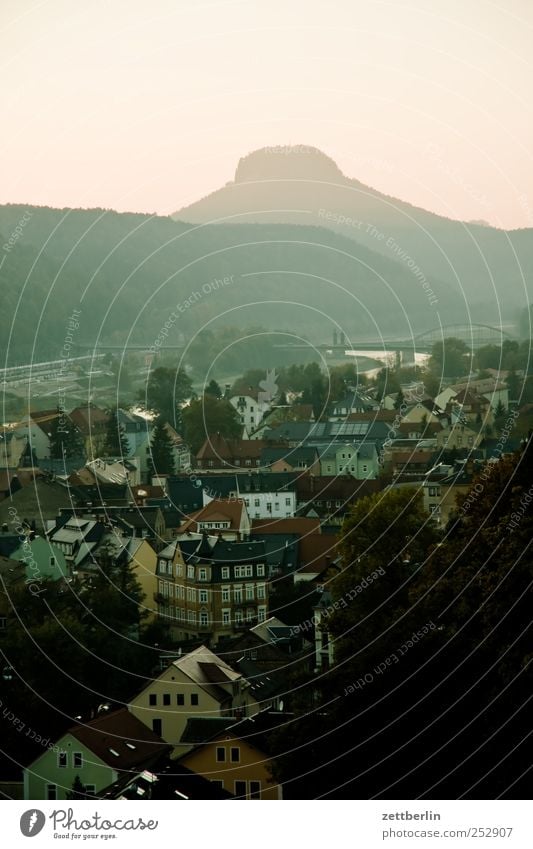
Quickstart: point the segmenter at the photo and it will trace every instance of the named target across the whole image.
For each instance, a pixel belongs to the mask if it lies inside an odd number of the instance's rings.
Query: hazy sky
[[[0,0],[0,56],[2,87],[2,115],[0,201],[80,207],[94,206],[167,214],[232,180],[238,159],[255,148],[279,144],[311,144],[331,155],[345,173],[392,195],[452,217],[484,220],[506,227],[533,226],[532,0],[259,0]]]

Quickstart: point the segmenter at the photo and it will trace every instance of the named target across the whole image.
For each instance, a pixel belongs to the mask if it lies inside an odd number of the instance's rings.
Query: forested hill
[[[2,246],[0,276],[3,305],[0,319],[3,344],[9,343],[8,365],[28,357],[53,358],[59,354],[68,318],[73,308],[82,310],[77,339],[91,341],[153,343],[172,310],[198,292],[169,333],[168,344],[176,344],[180,333],[186,339],[212,319],[229,326],[258,326],[295,331],[317,342],[332,339],[333,320],[339,322],[350,337],[386,335],[405,337],[447,321],[464,319],[465,309],[458,288],[427,276],[425,287],[404,260],[393,261],[325,227],[270,223],[258,224],[191,225],[168,218],[103,210],[80,210],[8,205],[0,207],[0,237]],[[439,302],[430,304],[429,287]],[[227,278],[229,283],[215,284]]]

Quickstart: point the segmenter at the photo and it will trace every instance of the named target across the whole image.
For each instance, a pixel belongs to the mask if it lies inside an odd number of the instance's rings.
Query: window
[[[231,757],[231,762],[236,763],[240,762],[240,748],[238,747],[231,747],[230,753]]]
[[[191,706],[198,706],[199,702],[199,697],[197,693],[191,693]]]
[[[50,565],[51,567],[55,567],[56,565],[56,561],[54,556],[50,556]]]
[[[73,752],[73,767],[77,769],[81,769],[83,766],[83,756],[81,752]]]
[[[229,602],[230,600],[230,587],[228,586],[223,586],[222,589],[222,602]]]
[[[247,566],[243,568],[245,568],[245,577],[253,577],[253,567],[250,565]]]
[[[156,706],[157,704],[157,694],[152,693],[150,694],[149,695],[149,705],[152,706]]]
[[[207,626],[208,624],[208,615],[207,611],[201,611],[199,615],[199,624],[203,626]]]
[[[187,577],[191,579],[194,579],[194,566],[190,565],[187,568]]]
[[[216,750],[216,761],[220,763],[226,761],[226,752],[225,747],[217,747]]]
[[[235,624],[238,625],[242,624],[243,620],[243,616],[242,611],[236,611],[235,614]]]
[[[260,501],[257,497],[254,501],[254,505],[255,507],[259,507],[260,505]]]
[[[245,588],[245,594],[246,600],[254,600],[254,585],[252,584],[247,584]]]
[[[199,580],[202,581],[206,581],[207,579],[207,569],[205,568],[200,568],[199,571]]]
[[[261,781],[250,781],[250,799],[261,799]]]
[[[159,718],[152,720],[152,729],[154,733],[155,734],[160,737],[162,736],[162,720]]]
[[[182,693],[178,693],[176,697],[177,705],[179,706],[183,706],[185,702],[184,701],[184,694]]]
[[[257,568],[257,576],[259,577],[263,577],[265,574],[265,569],[264,565],[258,565]]]
[[[47,784],[46,787],[46,798],[49,800],[56,800],[57,798],[57,785],[55,784]]]
[[[285,501],[286,506],[290,506],[291,504],[291,500],[290,498],[286,498]]]
[[[230,611],[229,609],[226,609],[222,610],[222,624],[225,625],[229,625],[230,623]]]
[[[58,755],[58,767],[61,768],[66,768],[67,766],[67,753],[65,752],[60,752]]]
[[[166,706],[170,706],[171,702],[171,697],[169,693],[164,693],[163,696],[163,705]]]
[[[207,603],[208,601],[208,594],[207,590],[199,590],[199,602],[202,603]]]
[[[265,621],[266,617],[266,608],[265,606],[262,606],[258,607],[258,622],[262,622]]]
[[[272,504],[271,502],[267,502],[266,507],[267,512],[272,512]]]
[[[224,789],[224,780],[214,779],[210,781],[216,786],[222,789]]]
[[[264,599],[265,597],[265,586],[264,584],[261,584],[257,585],[257,598],[260,599]]]
[[[234,781],[235,793],[236,797],[246,798],[246,781]]]
[[[242,587],[236,587],[238,586],[234,587],[234,600],[237,604],[242,602]]]
[[[96,786],[93,784],[89,784],[85,785],[85,791],[86,795],[95,796],[96,792]]]
[[[363,473],[366,473],[368,470],[368,465],[363,463],[362,468]]]
[[[222,567],[221,573],[223,581],[229,579],[230,576],[229,571],[229,567]]]

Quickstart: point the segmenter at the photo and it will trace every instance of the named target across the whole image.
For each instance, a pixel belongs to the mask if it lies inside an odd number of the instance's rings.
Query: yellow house
[[[180,763],[194,772],[215,783],[235,796],[239,799],[276,800],[282,799],[282,787],[272,776],[272,761],[269,753],[269,737],[268,732],[279,725],[284,715],[266,711],[250,719],[245,719],[218,733],[209,740],[199,745],[180,758]]]
[[[157,554],[147,540],[131,536],[124,544],[121,552],[117,558],[117,562],[130,566],[142,589],[144,610],[148,612],[146,623],[156,618],[158,605],[155,599],[157,592]]]
[[[240,673],[236,672],[206,647],[202,646],[174,661],[155,679],[150,682],[128,705],[129,711],[156,734],[176,748],[176,754],[181,754],[192,747],[183,743],[182,739],[189,717],[215,717],[226,716],[238,718],[256,713],[260,708],[250,692],[250,684]]]

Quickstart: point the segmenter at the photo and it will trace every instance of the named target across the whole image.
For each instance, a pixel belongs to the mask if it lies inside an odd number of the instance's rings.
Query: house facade
[[[126,710],[122,709],[102,716],[83,725],[75,725],[54,744],[47,740],[44,752],[24,770],[24,800],[67,800],[73,789],[74,782],[79,779],[88,797],[94,796],[133,768],[146,764],[168,749],[162,741]]]
[[[233,542],[205,535],[201,539],[174,541],[159,553],[157,569],[157,598],[159,615],[167,619],[176,640],[200,639],[213,642],[232,636],[257,622],[263,621],[268,617],[269,591],[265,546],[263,542]]]
[[[178,754],[192,747],[181,739],[190,717],[240,717],[257,713],[257,704],[249,694],[249,684],[244,678],[205,646],[201,647],[172,662],[159,676],[150,682],[128,705],[129,712],[155,734],[174,747]]]

